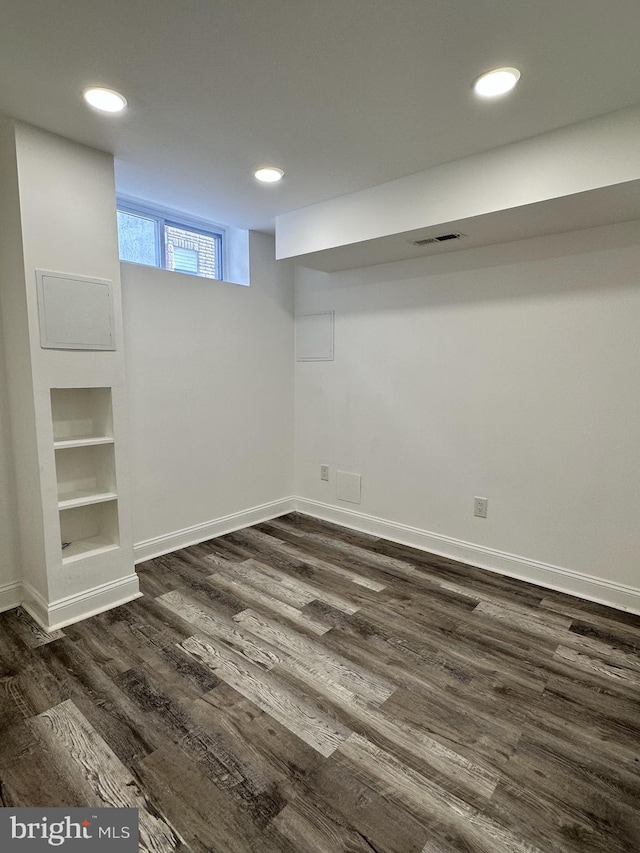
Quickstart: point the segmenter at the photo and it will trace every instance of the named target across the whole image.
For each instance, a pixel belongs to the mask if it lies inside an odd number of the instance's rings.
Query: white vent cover
[[[408,241],[417,246],[422,246],[450,241],[459,239],[465,236],[464,234],[457,232],[452,232],[432,237],[425,238],[415,241]]]

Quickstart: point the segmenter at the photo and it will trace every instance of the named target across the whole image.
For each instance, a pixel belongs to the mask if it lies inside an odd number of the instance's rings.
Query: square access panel
[[[41,344],[42,348],[97,350],[115,350],[113,311],[113,283],[108,280],[82,277],[68,274],[36,270]]]
[[[346,501],[352,503],[361,504],[361,476],[356,473],[337,471],[336,484],[336,496],[338,500]]]
[[[296,361],[332,361],[334,357],[334,311],[319,313],[296,315]]]

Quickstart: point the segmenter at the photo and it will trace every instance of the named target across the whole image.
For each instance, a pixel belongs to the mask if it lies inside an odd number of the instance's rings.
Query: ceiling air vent
[[[454,232],[432,237],[426,238],[415,241],[410,241],[416,246],[422,246],[459,239],[467,235],[458,232]]]

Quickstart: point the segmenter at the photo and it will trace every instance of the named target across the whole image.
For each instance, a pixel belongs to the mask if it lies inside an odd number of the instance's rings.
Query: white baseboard
[[[15,608],[21,604],[23,595],[22,584],[19,580],[13,582],[0,585],[0,612]]]
[[[303,498],[289,497],[138,543],[133,547],[137,563],[295,511],[395,542],[554,590],[640,615],[640,589],[566,569],[369,515],[353,510]],[[28,583],[14,582],[0,586],[0,612],[22,605],[42,628],[50,632],[140,597],[137,574],[132,574],[122,578],[48,604]]]
[[[632,587],[493,549],[372,516],[353,510],[298,497],[295,502],[297,511],[319,519],[336,523],[352,529],[435,554],[557,591],[640,615],[640,588]]]
[[[141,597],[137,575],[135,573],[113,581],[109,582],[77,594],[54,601],[48,604],[38,592],[28,584],[23,584],[22,606],[45,631],[53,631],[82,620]]]
[[[220,536],[279,516],[294,511],[295,507],[295,498],[290,497],[270,502],[177,531],[134,544],[134,555],[136,564],[164,554]]]
[[[22,605],[44,630],[51,631],[59,629],[140,597],[138,578],[135,573],[122,578],[49,603],[29,584],[16,582],[0,586],[0,612]],[[139,543],[134,546],[136,563],[282,515],[294,511],[295,500],[291,497],[268,503]]]

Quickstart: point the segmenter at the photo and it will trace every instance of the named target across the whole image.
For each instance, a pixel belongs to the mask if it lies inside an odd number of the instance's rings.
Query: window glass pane
[[[211,278],[219,278],[220,252],[220,237],[167,223],[165,229],[166,267],[169,270],[188,272]]]
[[[117,214],[119,247],[120,260],[155,266],[159,264],[156,243],[156,221],[152,218],[148,218],[140,215],[118,210]]]

